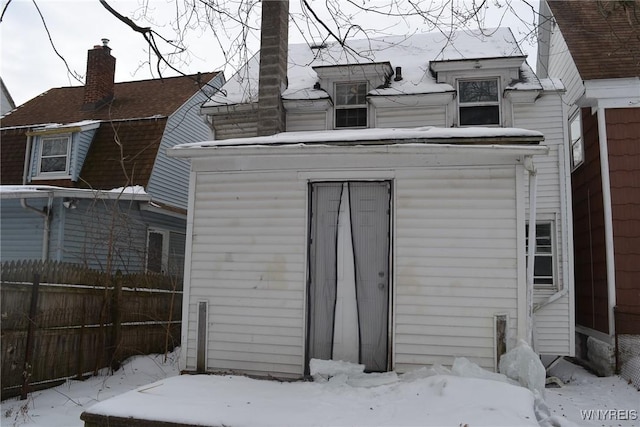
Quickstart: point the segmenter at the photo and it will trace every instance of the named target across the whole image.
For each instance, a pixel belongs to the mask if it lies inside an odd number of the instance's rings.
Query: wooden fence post
[[[120,348],[122,313],[121,308],[122,286],[122,274],[119,269],[113,279],[112,297],[111,301],[112,327],[110,350],[110,366],[113,371],[118,370],[121,364],[119,346]]]
[[[30,304],[29,319],[25,352],[25,359],[23,367],[23,382],[21,390],[21,400],[27,399],[29,384],[29,380],[31,376],[32,367],[33,345],[36,326],[36,322],[38,299],[40,276],[38,273],[34,273],[33,279],[32,292]]]
[[[76,372],[76,379],[81,380],[84,375],[84,348],[85,344],[84,342],[86,322],[86,300],[84,297],[82,300],[82,322],[79,331],[79,336],[78,340]]]

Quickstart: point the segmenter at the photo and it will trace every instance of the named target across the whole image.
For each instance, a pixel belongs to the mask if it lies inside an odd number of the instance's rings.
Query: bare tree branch
[[[47,34],[50,43],[52,47],[57,56],[61,59],[65,66],[67,70],[69,75],[82,84],[84,84],[83,80],[76,73],[71,70],[66,60],[59,52],[56,47],[49,30],[45,19],[38,5],[35,0],[32,0],[35,7],[40,17],[42,23]]]
[[[8,0],[3,9],[1,14],[0,15],[0,23],[1,23],[4,17],[5,13],[7,10],[12,1],[13,0]]]

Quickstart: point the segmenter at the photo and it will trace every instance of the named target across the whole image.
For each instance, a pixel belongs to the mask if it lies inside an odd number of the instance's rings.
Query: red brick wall
[[[110,101],[113,97],[114,89],[115,65],[116,60],[110,53],[111,49],[106,46],[95,46],[88,52],[87,63],[87,68],[84,101],[84,106],[96,107],[103,103]]]

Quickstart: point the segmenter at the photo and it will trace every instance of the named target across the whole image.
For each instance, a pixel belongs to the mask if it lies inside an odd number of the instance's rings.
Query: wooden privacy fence
[[[31,389],[53,385],[68,378],[82,378],[105,367],[117,369],[123,360],[134,355],[168,352],[180,343],[182,292],[182,282],[165,276],[137,274],[125,275],[119,273],[110,275],[67,264],[32,262],[17,263],[2,264],[1,290],[1,369],[2,399],[27,393]]]

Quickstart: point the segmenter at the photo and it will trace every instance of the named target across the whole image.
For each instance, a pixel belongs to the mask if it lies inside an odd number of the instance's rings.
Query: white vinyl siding
[[[565,86],[566,91],[564,98],[567,103],[570,107],[569,115],[573,114],[577,108],[574,104],[577,99],[584,93],[584,85],[562,34],[558,26],[554,25],[551,37],[551,42],[549,54],[549,69],[547,74],[551,77],[559,78]]]
[[[442,106],[437,106],[427,107],[420,106],[416,107],[407,108],[391,107],[392,108],[379,107],[375,108],[375,121],[376,127],[385,128],[404,128],[430,126],[444,127],[446,122],[445,111],[446,109]]]
[[[538,130],[545,135],[544,144],[550,147],[548,156],[538,156],[535,160],[537,175],[537,221],[553,221],[555,230],[556,255],[554,268],[557,275],[556,289],[571,287],[567,255],[571,244],[567,237],[566,223],[571,220],[562,215],[570,215],[570,206],[563,205],[562,193],[571,190],[563,187],[563,180],[569,166],[570,150],[564,143],[568,131],[566,113],[560,114],[563,110],[560,94],[549,93],[543,96],[531,104],[513,104],[514,127]],[[572,291],[535,314],[535,335],[534,339],[535,349],[538,353],[556,355],[570,355],[574,353],[572,328],[573,307],[570,303]],[[536,289],[534,293],[534,303],[540,303],[555,293],[555,289]],[[571,185],[566,180],[565,185]],[[528,198],[526,202],[528,213]],[[564,340],[558,339],[562,336]]]
[[[441,106],[416,106],[411,108],[387,107],[380,107],[372,108],[374,115],[374,123],[375,127],[384,128],[406,128],[428,126],[433,126],[444,127],[446,123],[445,107]],[[292,112],[288,111],[286,122],[288,132],[297,131],[315,131],[327,129],[327,112],[323,111],[313,112]]]
[[[223,114],[217,114],[213,116],[213,125],[215,129],[215,139],[218,140],[237,138],[253,137],[257,136],[257,125],[258,115],[257,104],[252,104],[252,109],[246,111]]]
[[[386,107],[380,107],[372,108],[374,115],[374,123],[375,127],[384,128],[406,128],[428,126],[433,126],[444,127],[446,122],[445,108],[442,106],[417,106],[412,108]],[[288,132],[297,131],[315,131],[327,129],[327,112],[323,111],[316,112],[287,112],[287,116],[286,123]]]
[[[394,359],[396,371],[404,371],[435,363],[451,365],[454,356],[466,357],[485,368],[494,369],[494,332],[493,315],[507,312],[509,319],[509,346],[513,345],[517,327],[518,271],[517,252],[515,167],[496,168],[434,169],[398,174],[396,189],[396,298]]]
[[[287,112],[286,121],[286,132],[297,131],[319,131],[327,129],[327,111],[315,111],[313,112]]]
[[[200,173],[197,178],[193,237],[190,292],[190,320],[188,324],[187,366],[195,367],[196,317],[194,311],[198,301],[208,300],[208,339],[211,344],[207,353],[207,366],[222,370],[266,371],[285,376],[298,376],[302,374],[303,362],[303,318],[305,275],[306,213],[306,182],[297,182],[296,173],[263,173],[229,174]]]
[[[508,315],[508,347],[512,347],[524,324],[524,223],[524,169],[513,156],[496,153],[477,155],[470,149],[454,155],[446,154],[436,157],[426,151],[392,148],[392,152],[364,147],[248,148],[221,148],[213,158],[193,158],[193,216],[187,278],[183,369],[196,369],[197,304],[205,301],[208,306],[206,370],[234,370],[254,374],[299,377],[305,368],[305,343],[309,181],[392,180],[392,319],[390,324],[392,369],[400,371],[437,363],[450,365],[457,356],[466,357],[488,369],[495,369],[494,315]],[[224,172],[241,165],[242,171]]]

